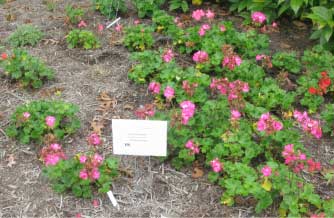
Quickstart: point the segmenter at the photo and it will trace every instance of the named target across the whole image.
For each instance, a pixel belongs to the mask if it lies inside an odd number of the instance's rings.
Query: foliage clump
[[[19,47],[29,45],[34,46],[40,41],[44,34],[36,27],[32,25],[28,24],[23,24],[25,25],[18,26],[16,30],[6,39],[10,46],[15,47]]]

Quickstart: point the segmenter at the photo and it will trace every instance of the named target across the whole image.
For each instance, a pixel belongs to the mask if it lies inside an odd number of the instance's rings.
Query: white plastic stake
[[[109,28],[119,21],[121,19],[119,16],[117,19],[112,22],[108,25],[107,26],[106,28],[108,29]]]
[[[113,194],[111,190],[110,189],[107,193],[108,196],[110,200],[114,207],[115,207],[119,210],[120,209],[119,204],[118,204],[116,199]]]

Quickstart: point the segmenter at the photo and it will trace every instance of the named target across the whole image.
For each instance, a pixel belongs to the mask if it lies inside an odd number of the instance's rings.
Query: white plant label
[[[107,193],[108,196],[110,200],[114,207],[116,207],[119,211],[119,206],[116,199],[113,194],[111,190],[110,189]]]
[[[159,121],[137,120],[113,119],[112,122],[113,144],[113,153],[119,155],[127,155],[150,156],[167,156],[167,121]]]

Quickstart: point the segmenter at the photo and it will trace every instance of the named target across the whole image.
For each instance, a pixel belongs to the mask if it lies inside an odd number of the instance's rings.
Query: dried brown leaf
[[[8,162],[7,165],[9,167],[11,167],[16,164],[15,158],[13,154],[8,155],[8,158],[5,160]]]
[[[197,167],[196,166],[193,170],[192,174],[192,178],[199,178],[203,177],[204,173],[203,170]]]
[[[104,121],[102,120],[98,120],[94,119],[91,123],[91,127],[93,132],[99,135],[102,135],[102,132],[104,128]]]

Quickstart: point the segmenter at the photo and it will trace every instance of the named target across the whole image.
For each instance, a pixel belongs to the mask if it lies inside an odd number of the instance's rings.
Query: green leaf
[[[300,8],[303,4],[304,0],[291,0],[290,4],[292,9],[293,9],[294,13],[297,14]]]

